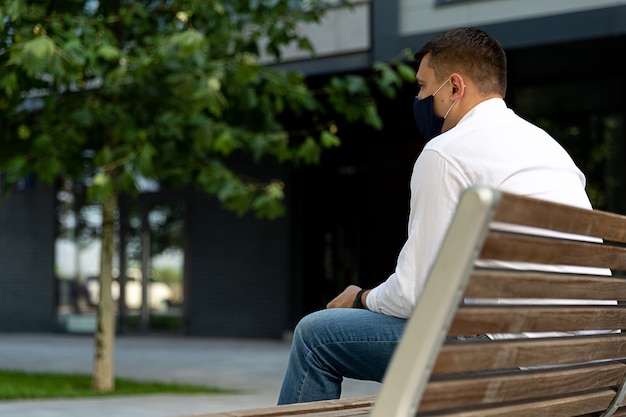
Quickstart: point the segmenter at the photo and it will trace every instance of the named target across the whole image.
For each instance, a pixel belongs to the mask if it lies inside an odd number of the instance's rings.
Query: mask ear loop
[[[443,117],[444,121],[445,120],[452,109],[453,108],[457,101],[455,100],[449,108]]]
[[[449,108],[443,117],[444,121],[456,103],[457,101],[456,99]],[[441,86],[437,90],[433,95],[434,96],[449,80],[449,79]],[[465,84],[463,84],[463,88],[465,88]]]
[[[449,81],[450,83],[450,79],[448,79],[431,95],[434,97]]]

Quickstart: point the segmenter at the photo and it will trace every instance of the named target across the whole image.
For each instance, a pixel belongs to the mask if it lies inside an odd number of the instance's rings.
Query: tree
[[[338,120],[363,121],[376,129],[382,126],[373,97],[375,90],[392,97],[403,78],[413,79],[414,73],[408,65],[375,64],[375,81],[355,75],[333,77],[327,85],[312,90],[303,74],[260,63],[264,57],[280,63],[282,47],[294,44],[313,53],[310,42],[297,31],[301,24],[319,22],[330,6],[325,0],[118,0],[103,2],[96,0],[1,0],[0,7],[0,122],[3,134],[0,158],[4,179],[9,184],[30,173],[50,183],[60,178],[86,178],[90,200],[101,203],[103,220],[100,288],[93,382],[93,388],[100,391],[113,390],[113,366],[114,314],[111,293],[114,223],[119,193],[136,193],[138,180],[149,177],[174,186],[191,184],[217,198],[223,206],[242,214],[251,210],[261,217],[274,218],[283,215],[283,182],[279,179],[257,180],[229,167],[230,158],[244,156],[255,162],[271,160],[281,164],[316,164],[323,149],[340,145]],[[308,120],[296,129],[286,125],[286,120]]]

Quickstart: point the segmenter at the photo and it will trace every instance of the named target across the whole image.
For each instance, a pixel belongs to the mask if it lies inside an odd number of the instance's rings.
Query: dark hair
[[[474,28],[459,28],[448,31],[437,36],[424,45],[415,55],[418,65],[426,54],[430,53],[429,65],[434,69],[436,78],[440,80],[455,72],[460,72],[470,77],[482,94],[497,93],[504,97],[507,85],[507,65],[505,53],[500,43],[484,31]]]

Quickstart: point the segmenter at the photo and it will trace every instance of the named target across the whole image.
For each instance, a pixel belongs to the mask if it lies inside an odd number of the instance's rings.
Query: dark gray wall
[[[21,191],[14,191],[8,196],[0,195],[0,331],[45,332],[53,331],[55,327],[54,306],[55,302],[54,255],[54,195],[51,187],[34,184]]]
[[[199,336],[229,337],[280,338],[288,326],[291,288],[290,267],[291,252],[289,246],[289,219],[285,217],[275,220],[260,220],[251,215],[240,216],[220,208],[215,200],[198,193],[194,195],[190,204],[188,229],[190,246],[187,254],[188,278],[186,296],[188,313],[187,334]]]

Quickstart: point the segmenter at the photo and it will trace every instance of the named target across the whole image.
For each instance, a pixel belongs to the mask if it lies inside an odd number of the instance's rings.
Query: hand
[[[362,289],[358,286],[354,285],[350,285],[342,292],[336,297],[327,304],[326,308],[352,308],[353,304],[358,293]],[[364,295],[366,296],[367,292]]]

